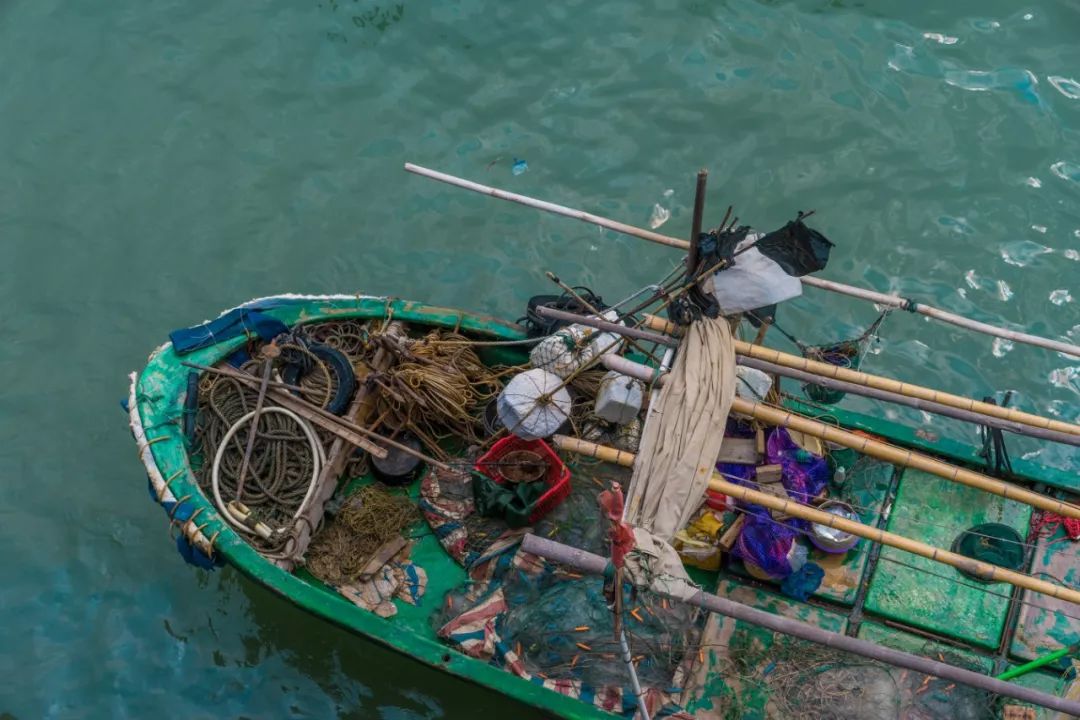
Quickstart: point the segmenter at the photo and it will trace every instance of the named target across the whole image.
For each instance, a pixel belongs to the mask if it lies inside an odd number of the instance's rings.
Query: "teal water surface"
[[[530,294],[548,291],[546,268],[614,299],[666,273],[678,257],[665,248],[411,177],[400,169],[407,160],[637,224],[671,213],[660,231],[686,236],[695,170],[709,168],[708,220],[715,224],[727,203],[756,228],[773,229],[802,209],[817,209],[815,224],[838,244],[825,277],[912,296],[973,317],[1080,343],[1080,45],[1080,9],[1062,2],[725,2],[395,3],[343,0],[247,3],[5,1],[0,4],[0,300],[5,308],[0,364],[8,384],[0,394],[0,523],[7,577],[0,590],[0,712],[17,718],[182,717],[499,717],[513,710],[497,699],[462,688],[306,616],[227,570],[207,573],[187,567],[175,553],[163,514],[151,504],[118,401],[126,392],[126,377],[169,332],[253,297],[287,291],[382,293],[516,317]],[[867,369],[978,397],[1011,389],[1024,409],[1074,420],[1080,415],[1080,361],[896,313]],[[876,311],[857,301],[812,291],[782,309],[781,325],[808,342],[838,339],[870,323]],[[1013,452],[1079,471],[1076,453],[1017,442]],[[932,430],[967,439],[972,430],[934,420]]]

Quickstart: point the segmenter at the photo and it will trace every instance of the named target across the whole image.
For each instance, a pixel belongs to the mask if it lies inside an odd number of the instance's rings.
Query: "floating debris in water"
[[[1070,293],[1065,289],[1058,289],[1051,292],[1048,299],[1055,305],[1060,306],[1066,303],[1072,302],[1073,299]]]
[[[649,220],[649,227],[652,229],[657,229],[667,222],[670,218],[670,211],[659,204],[654,204]]]
[[[998,296],[1001,300],[1007,302],[1015,295],[1007,282],[1003,280],[997,280],[997,286]]]
[[[522,174],[528,170],[528,165],[526,161],[522,159],[514,158],[511,170],[513,175],[517,176]]]
[[[1039,225],[1032,225],[1030,228],[1044,235],[1047,231],[1047,226]]]
[[[1012,350],[1014,346],[1013,342],[1003,338],[994,338],[992,345],[992,352],[995,357],[1000,358],[1004,357],[1008,352]]]
[[[1038,178],[1032,177],[1028,177],[1025,182],[1028,185],[1034,188],[1042,188],[1042,182]]]
[[[1080,181],[1080,166],[1066,161],[1060,161],[1050,165],[1050,170],[1061,179],[1077,182]]]
[[[1048,377],[1049,382],[1056,387],[1076,390],[1080,392],[1080,366],[1070,366],[1052,370]]]
[[[1062,252],[1065,258],[1075,261],[1080,261],[1080,251],[1072,249],[1068,249]]]
[[[980,285],[975,269],[971,269],[965,273],[964,278],[966,284],[972,289],[978,289]]]
[[[928,32],[923,34],[924,38],[937,42],[944,45],[955,45],[958,41],[957,37],[948,36],[940,33],[932,33]]]

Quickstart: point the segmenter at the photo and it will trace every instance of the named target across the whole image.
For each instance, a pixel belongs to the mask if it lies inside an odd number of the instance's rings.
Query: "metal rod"
[[[692,276],[696,272],[699,259],[699,236],[701,236],[708,171],[702,168],[697,175],[695,197],[687,261],[687,274]]]
[[[646,330],[629,327],[598,318],[591,317],[543,306],[537,306],[534,311],[542,317],[573,322],[627,337],[676,348],[679,344],[678,340],[670,336]]]
[[[638,708],[638,714],[641,720],[651,720],[646,707],[644,694],[633,662],[625,632],[624,630],[620,629],[619,634],[619,640],[622,659],[627,669],[631,684],[631,687],[637,700]],[[616,592],[621,592],[621,586],[616,588]]]
[[[688,249],[688,243],[684,240],[673,238],[657,233],[641,229],[582,211],[487,186],[406,162],[404,169],[409,172],[500,199],[576,219],[623,233],[643,238],[652,242],[678,248],[684,251]]]
[[[249,429],[244,453],[238,478],[235,501],[241,501],[245,482],[254,445],[258,432],[258,424],[262,411],[273,366],[273,357],[268,354],[264,362],[262,378],[259,385],[258,394]],[[267,348],[274,347],[268,344]]]
[[[1010,683],[969,670],[882,646],[868,641],[831,632],[800,621],[773,614],[702,591],[684,601],[690,605],[801,639],[898,667],[976,688],[1073,715],[1080,715],[1080,702],[1065,699]],[[523,538],[522,547],[524,551],[571,567],[580,572],[598,575],[603,573],[608,561],[602,556],[529,534]]]
[[[985,334],[1052,350],[1080,358],[1080,346],[1031,334],[1010,330],[973,320],[921,303],[916,303],[908,299],[813,277],[807,276],[800,278],[805,285],[874,302],[878,304],[911,311],[951,324]],[[635,227],[582,211],[501,190],[408,163],[404,165],[406,171],[459,187],[567,217],[573,218],[629,235],[685,251],[689,249],[689,243],[683,240]]]
[[[572,297],[586,310],[599,318],[603,318],[604,315],[602,311],[590,303],[570,286],[563,282],[560,278],[550,271],[545,272],[546,277],[558,286],[562,291]],[[655,361],[656,359],[653,353],[647,350],[632,339],[628,339],[629,343],[644,355]]]

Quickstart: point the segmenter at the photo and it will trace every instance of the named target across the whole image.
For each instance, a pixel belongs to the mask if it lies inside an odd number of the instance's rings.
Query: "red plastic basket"
[[[549,487],[534,504],[529,517],[529,523],[535,523],[552,511],[567,498],[571,490],[569,470],[552,448],[542,440],[524,440],[515,436],[509,436],[496,442],[492,448],[475,462],[474,469],[501,485],[507,482],[498,465],[501,458],[513,451],[524,450],[539,454],[548,460],[549,466],[543,482]]]

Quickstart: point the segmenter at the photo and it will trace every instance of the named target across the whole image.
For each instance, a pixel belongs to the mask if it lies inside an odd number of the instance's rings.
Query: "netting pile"
[[[516,572],[502,582],[508,609],[500,621],[500,633],[516,650],[527,672],[553,679],[577,680],[593,687],[622,686],[627,682],[627,671],[619,658],[619,643],[614,632],[613,616],[605,601],[602,577],[579,578],[556,574],[534,578]],[[693,641],[696,615],[693,608],[661,598],[647,591],[631,593],[627,586],[623,603],[626,610],[624,625],[640,680],[646,686],[665,688],[670,686],[675,672]]]
[[[329,584],[338,585],[356,581],[367,562],[380,547],[400,534],[420,519],[419,512],[412,500],[406,496],[391,493],[375,484],[363,488],[345,501],[333,520],[316,535],[306,555],[306,565],[311,573]]]
[[[480,517],[473,507],[468,473],[460,471],[433,471],[424,479],[422,508],[435,533],[449,553],[465,566],[470,580],[446,596],[431,621],[439,636],[466,654],[493,662],[513,673],[617,713],[632,710],[635,703],[624,664],[618,658],[618,644],[613,625],[613,615],[604,596],[604,579],[562,571],[519,549],[520,537],[526,531],[599,554],[609,553],[606,528],[596,497],[614,481],[626,482],[630,471],[608,465],[579,462],[572,468],[574,480],[570,496],[533,528],[510,529],[502,520]],[[699,634],[699,612],[644,590],[633,591],[627,583],[623,589],[624,626],[638,672],[652,708],[670,705],[669,691],[677,669]]]

